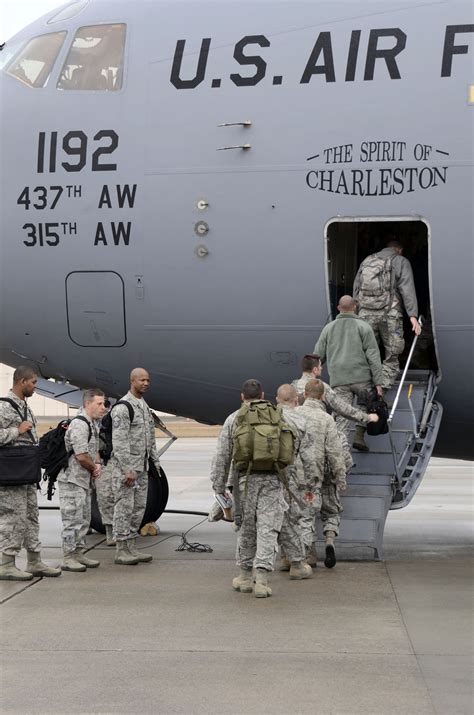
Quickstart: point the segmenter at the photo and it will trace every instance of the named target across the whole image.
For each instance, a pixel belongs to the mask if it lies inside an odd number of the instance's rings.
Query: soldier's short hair
[[[393,237],[392,237],[387,241],[386,245],[387,247],[396,248],[403,248],[403,245],[401,241]]]
[[[20,366],[14,371],[13,378],[13,384],[17,384],[23,380],[29,380],[37,376],[37,372],[32,368],[28,366]]]
[[[306,397],[317,399],[321,399],[324,393],[324,385],[322,381],[314,379],[316,380],[310,380],[306,383],[305,388],[305,393]]]
[[[319,367],[321,360],[320,356],[315,354],[308,354],[303,357],[301,364],[301,368],[303,372],[308,372],[312,371],[314,367]]]
[[[104,396],[105,398],[105,393],[101,390],[98,388],[90,388],[92,389],[85,390],[83,396],[83,405],[85,406],[87,402],[92,402],[96,396]]]
[[[261,383],[255,379],[247,379],[243,384],[241,390],[243,397],[247,400],[254,399],[258,399],[262,397],[263,391]]]
[[[278,387],[277,393],[277,398],[279,402],[290,403],[297,399],[297,391],[292,385],[288,384],[283,384]]]

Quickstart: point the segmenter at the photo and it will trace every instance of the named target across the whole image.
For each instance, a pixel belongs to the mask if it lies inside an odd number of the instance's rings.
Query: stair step
[[[386,472],[382,473],[372,472],[351,473],[348,475],[347,482],[349,487],[355,486],[356,487],[361,485],[376,486],[381,486],[386,487],[391,485],[392,475]]]

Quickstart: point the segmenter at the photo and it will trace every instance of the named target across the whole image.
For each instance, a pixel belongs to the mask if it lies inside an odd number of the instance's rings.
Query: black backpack
[[[380,417],[378,422],[370,422],[367,426],[367,434],[371,436],[376,436],[384,434],[388,432],[388,423],[389,411],[388,406],[383,397],[379,396],[375,388],[374,388],[369,392],[369,396],[367,402],[367,412],[376,414]]]
[[[44,470],[43,480],[48,482],[47,496],[50,501],[55,490],[54,486],[60,471],[67,467],[69,458],[73,452],[66,450],[65,441],[65,434],[74,418],[87,423],[89,430],[88,442],[92,437],[92,430],[89,421],[83,416],[79,415],[71,419],[67,419],[60,421],[56,427],[51,429],[40,438],[39,442],[40,458],[41,466]]]
[[[118,405],[123,404],[127,406],[129,414],[130,423],[132,423],[134,418],[134,411],[132,406],[127,400],[120,400],[115,403],[111,409],[102,419],[99,434],[99,454],[104,464],[107,464],[111,457],[113,449],[112,436],[112,410]]]

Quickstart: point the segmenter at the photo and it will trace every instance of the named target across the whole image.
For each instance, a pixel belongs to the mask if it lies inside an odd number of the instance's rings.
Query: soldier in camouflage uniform
[[[321,516],[326,545],[326,552],[325,565],[330,568],[336,564],[334,542],[339,530],[341,506],[338,491],[346,489],[346,462],[344,457],[342,445],[334,420],[328,415],[323,401],[324,391],[324,386],[321,380],[311,380],[306,384],[304,405],[298,408],[298,413],[303,415],[307,421],[312,423],[318,435],[315,447],[315,459],[319,478],[322,482],[322,499]]]
[[[408,260],[402,256],[403,247],[400,241],[391,237],[385,249],[369,256],[363,261],[355,277],[353,293],[359,305],[359,317],[365,320],[371,325],[377,340],[383,344],[384,352],[382,387],[386,391],[391,388],[397,379],[399,372],[399,355],[403,352],[405,343],[403,333],[403,307],[407,313],[416,336],[420,334],[421,328],[417,320],[418,306],[412,268]],[[370,273],[376,274],[377,282],[381,283],[381,288],[375,291],[370,289]],[[386,275],[384,287],[384,279],[378,277]]]
[[[37,500],[37,484],[13,486],[0,486],[0,549],[1,555],[0,580],[29,581],[35,576],[57,577],[61,574],[61,569],[49,567],[41,561],[41,545],[39,539],[39,516]],[[25,399],[34,394],[38,378],[33,369],[21,365],[15,370],[13,378],[13,388],[6,396],[17,405],[18,410],[6,401],[0,401],[0,444],[15,447],[31,446],[38,443],[35,418]],[[27,551],[27,559],[26,572],[15,567],[15,560],[23,545]]]
[[[346,471],[346,475],[353,465],[352,456],[345,429],[346,419],[365,425],[371,422],[377,422],[380,418],[375,414],[368,414],[342,399],[327,383],[323,382],[324,390],[324,404],[327,412],[335,418],[339,417],[344,419],[335,422],[342,445]],[[305,355],[302,362],[303,375],[291,384],[297,390],[299,404],[304,403],[305,393],[305,388],[310,380],[320,379],[323,369],[321,359],[317,354]],[[332,515],[335,535],[339,533],[340,516],[336,520],[334,502],[331,490],[324,488],[322,492],[322,503],[321,512],[325,519]],[[311,507],[307,507],[302,518],[302,528],[305,532],[314,531],[314,512]],[[308,561],[312,566],[316,566],[317,558],[314,542],[310,544],[310,548],[307,553]],[[326,485],[330,478],[326,474]]]
[[[348,420],[361,424],[366,425],[372,422],[377,422],[380,418],[375,414],[369,414],[355,407],[350,403],[341,398],[327,383],[323,382],[324,388],[324,402],[328,413],[333,415],[336,420],[339,436],[343,446],[344,456],[346,463],[346,471],[348,472],[353,465],[352,456],[345,429]],[[297,390],[299,404],[303,404],[304,402],[306,384],[311,380],[320,379],[323,369],[322,362],[320,356],[315,354],[304,356],[302,363],[303,372],[301,377],[290,384]],[[343,418],[338,421],[337,417]]]
[[[140,562],[148,562],[152,560],[152,556],[136,549],[136,540],[146,507],[148,484],[148,463],[151,459],[159,472],[160,466],[157,454],[154,421],[149,407],[143,398],[150,385],[150,377],[148,372],[141,368],[135,368],[130,374],[131,385],[130,390],[122,399],[130,404],[134,412],[132,421],[126,405],[121,404],[112,408],[112,431],[113,451],[112,455],[113,469],[112,480],[115,500],[113,526],[113,536],[116,541],[116,550],[115,563],[121,565],[134,565]]]
[[[63,555],[62,571],[83,572],[88,568],[97,568],[101,562],[85,557],[85,538],[90,526],[92,485],[91,480],[100,476],[101,467],[98,455],[98,430],[96,422],[105,414],[104,393],[98,389],[91,389],[84,392],[83,407],[75,418],[71,420],[64,439],[66,450],[70,454],[67,467],[59,473],[58,481],[60,509],[63,526],[62,533]]]
[[[234,490],[234,501],[240,500],[243,514],[241,526],[238,532],[236,557],[240,575],[233,579],[233,588],[243,593],[251,593],[254,589],[255,597],[269,597],[272,592],[268,584],[268,573],[273,571],[276,552],[278,535],[282,526],[284,511],[287,507],[284,497],[283,486],[277,473],[252,472],[248,474],[236,474],[232,459],[234,442],[233,437],[233,430],[238,410],[227,417],[218,439],[217,448],[211,467],[211,483],[216,494],[224,494],[231,467],[233,483],[238,484],[239,494]],[[241,399],[249,404],[254,400],[263,399],[264,395],[260,383],[256,380],[247,380],[242,387]],[[256,569],[256,583],[253,589],[253,570],[254,565]]]
[[[299,405],[296,390],[290,385],[281,385],[277,393],[277,404],[281,407],[286,422],[294,428],[295,439],[295,463],[287,468],[286,472],[290,491],[289,498],[289,507],[285,512],[282,526],[278,540],[282,554],[282,565],[281,570],[288,571],[291,580],[309,578],[313,572],[306,560],[307,549],[311,548],[314,536],[314,516],[321,507],[321,482],[316,471],[314,457],[315,444],[318,438],[313,425],[294,409]],[[308,519],[304,519],[304,513],[310,509],[312,514],[312,523],[308,524]]]

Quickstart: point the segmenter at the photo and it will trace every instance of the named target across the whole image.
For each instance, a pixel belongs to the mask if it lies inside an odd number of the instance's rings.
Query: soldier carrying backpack
[[[234,486],[233,492],[238,532],[237,555],[237,565],[240,569],[240,575],[233,579],[233,588],[243,593],[254,592],[256,597],[266,597],[272,595],[268,582],[268,573],[273,571],[278,535],[282,524],[285,504],[284,495],[285,468],[294,462],[295,438],[293,430],[285,421],[281,410],[265,400],[261,384],[253,378],[243,383],[241,394],[242,407],[227,418],[221,431],[211,469],[211,480],[215,494],[224,494],[230,475]],[[254,564],[256,569],[256,584],[253,588],[253,570]]]
[[[401,243],[390,234],[386,249],[368,256],[360,266],[354,282],[353,295],[359,306],[359,317],[367,321],[371,326],[379,343],[383,344],[385,355],[383,363],[383,374],[382,387],[386,391],[396,382],[399,371],[399,356],[403,351],[405,344],[403,334],[403,307],[406,311],[416,335],[420,334],[421,328],[417,318],[418,314],[418,307],[412,269],[408,260],[402,256],[403,248]]]

